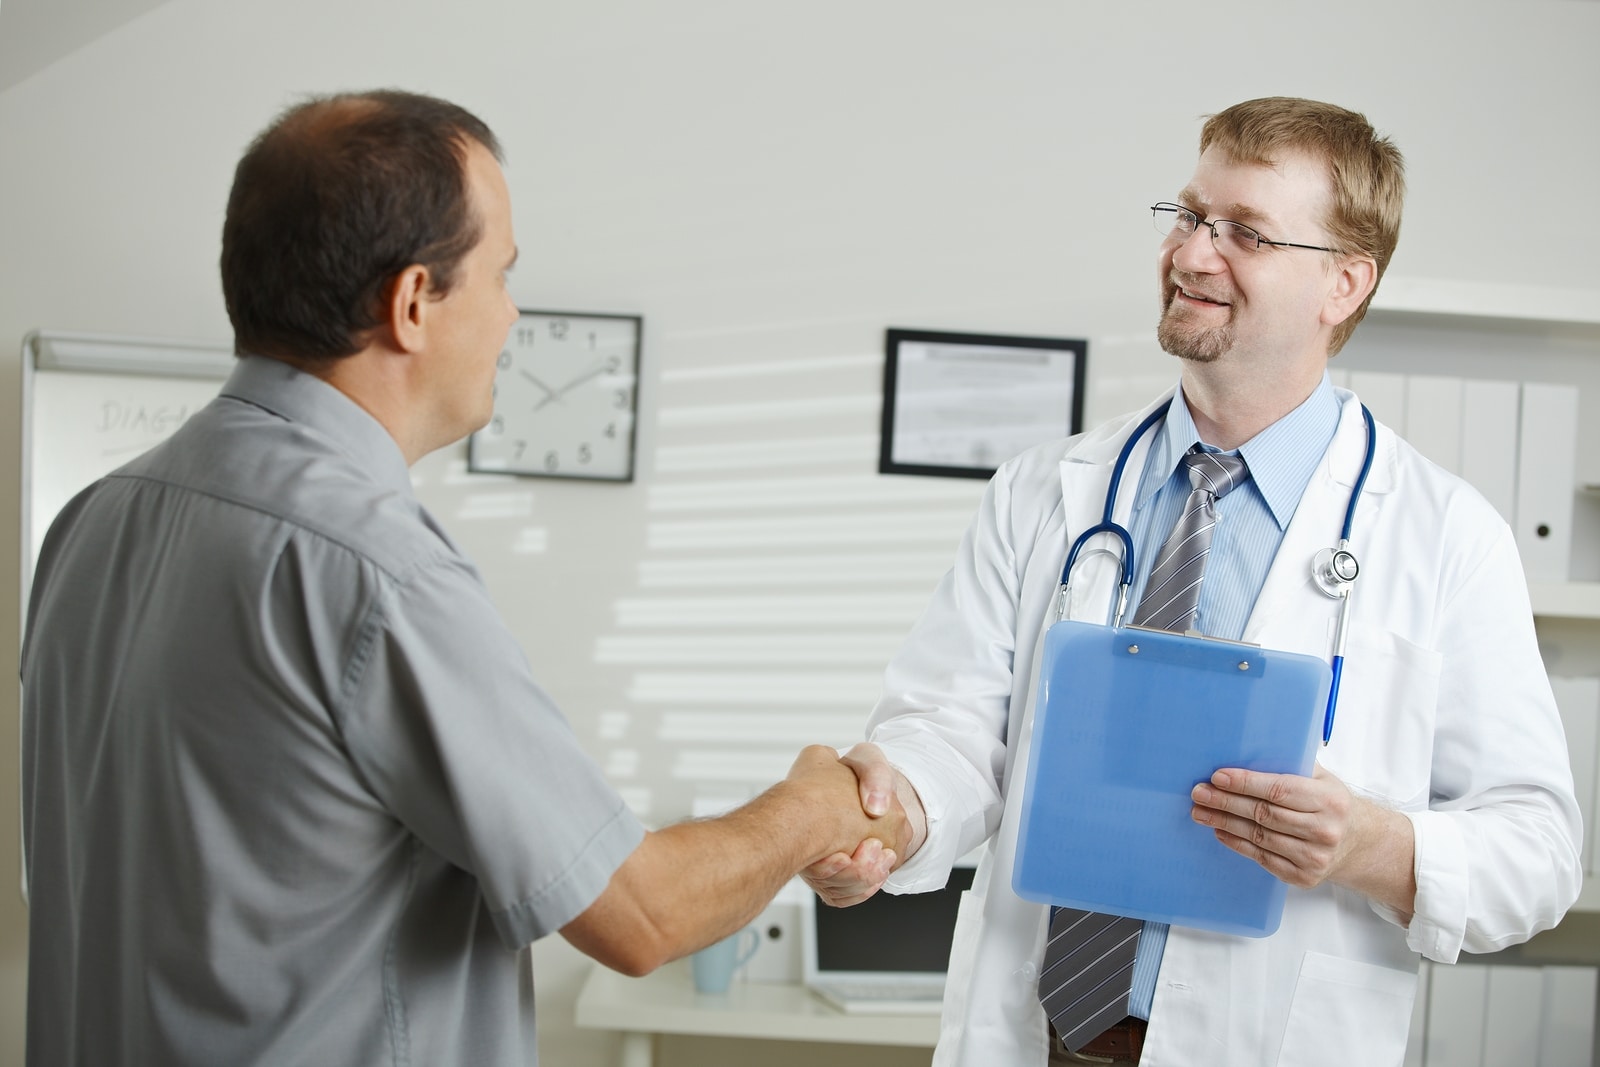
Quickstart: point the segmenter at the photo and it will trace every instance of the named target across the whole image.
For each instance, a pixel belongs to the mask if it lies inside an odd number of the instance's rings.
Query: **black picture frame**
[[[1088,344],[1087,339],[956,332],[889,327],[886,333],[879,473],[989,479],[1002,462],[1036,444],[1082,432]],[[968,401],[938,411],[937,387],[959,392],[964,377],[974,384]],[[947,370],[936,370],[939,359],[949,360]],[[1059,426],[1053,416],[1059,406]],[[1061,391],[1070,393],[1063,404]]]

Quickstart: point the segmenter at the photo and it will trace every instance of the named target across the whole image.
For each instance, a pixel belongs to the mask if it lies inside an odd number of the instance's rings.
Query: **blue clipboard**
[[[1245,936],[1270,936],[1281,920],[1287,885],[1216,840],[1212,830],[1191,820],[1191,788],[1224,766],[1278,773],[1311,774],[1332,671],[1322,659],[1232,642],[1140,629],[1062,620],[1049,627],[1044,641],[1012,888],[1024,899]]]

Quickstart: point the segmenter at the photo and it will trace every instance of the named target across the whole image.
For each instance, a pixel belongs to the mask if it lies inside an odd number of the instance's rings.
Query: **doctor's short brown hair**
[[[1232,162],[1271,165],[1288,154],[1303,154],[1326,163],[1332,193],[1326,226],[1335,248],[1373,257],[1380,282],[1398,242],[1405,188],[1403,156],[1389,138],[1379,136],[1363,115],[1331,104],[1297,98],[1271,97],[1242,102],[1208,118],[1201,131],[1200,152],[1215,146]],[[1338,353],[1363,317],[1371,301],[1371,293],[1363,304],[1333,331],[1329,354]]]
[[[448,293],[461,260],[481,238],[481,222],[469,197],[465,168],[468,146],[475,141],[500,159],[500,148],[491,130],[471,113],[444,100],[408,92],[383,90],[312,98],[284,112],[255,139],[237,165],[223,228],[220,276],[237,352],[314,361],[334,360],[360,350],[371,330],[384,320],[384,304],[398,275],[413,264],[427,267],[433,294]]]

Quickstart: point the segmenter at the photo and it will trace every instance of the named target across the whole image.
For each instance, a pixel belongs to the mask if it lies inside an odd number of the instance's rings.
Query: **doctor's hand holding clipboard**
[[[1311,777],[1263,773],[1235,768],[1218,769],[1207,783],[1196,785],[1192,792],[1194,821],[1212,828],[1219,841],[1293,887],[1308,889],[1332,881],[1387,905],[1408,922],[1416,889],[1411,849],[1396,844],[1410,841],[1409,821],[1402,814],[1355,798],[1339,778],[1318,764]]]
[[[1307,890],[1330,881],[1378,900],[1408,919],[1416,885],[1408,849],[1394,849],[1392,842],[1408,839],[1409,829],[1404,815],[1355,798],[1337,776],[1318,765],[1310,777],[1227,768],[1216,770],[1209,782],[1194,786],[1191,816],[1195,822],[1212,828],[1217,840],[1291,886]],[[863,808],[869,813],[887,810],[889,797],[899,798],[916,832],[903,860],[913,856],[925,837],[926,816],[915,790],[872,743],[861,743],[851,748],[843,759],[859,776]],[[854,857],[839,852],[808,868],[803,877],[830,905],[842,907],[857,903],[879,890],[881,879],[866,885],[855,876],[876,844],[869,838]]]

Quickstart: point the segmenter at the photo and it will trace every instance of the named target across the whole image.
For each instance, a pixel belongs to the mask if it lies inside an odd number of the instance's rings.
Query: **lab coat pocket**
[[[1397,1067],[1403,1061],[1417,982],[1416,973],[1308,951],[1304,956],[1289,1011],[1289,1018],[1277,1062],[1282,1067]]]
[[[1319,752],[1319,762],[1354,789],[1407,811],[1427,806],[1432,746],[1443,657],[1390,631],[1353,625],[1349,632],[1341,686],[1330,744]]]

